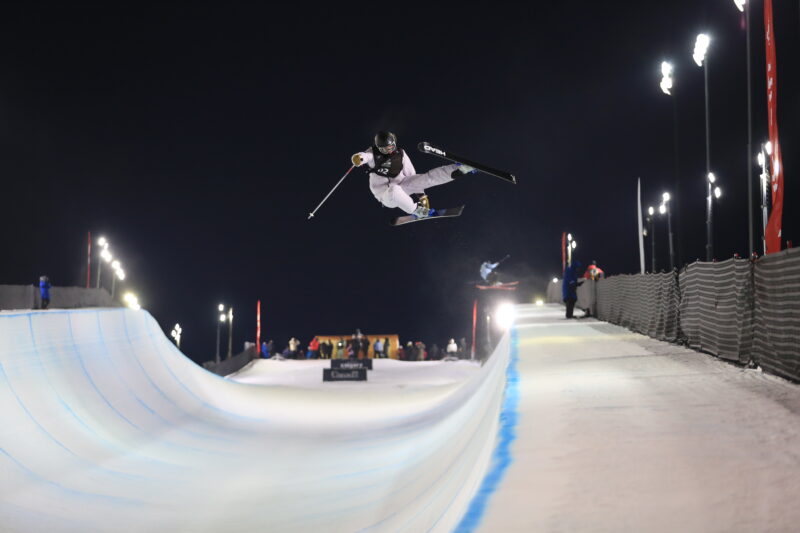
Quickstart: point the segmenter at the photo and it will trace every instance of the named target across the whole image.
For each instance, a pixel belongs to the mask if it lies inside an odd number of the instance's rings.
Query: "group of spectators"
[[[583,274],[583,279],[579,279],[579,273],[582,268],[582,263],[577,260],[573,260],[566,268],[563,275],[562,292],[563,300],[566,306],[566,319],[574,318],[574,308],[577,301],[577,289],[586,279],[597,280],[604,278],[604,271],[597,265],[596,261],[592,261]],[[589,316],[588,309],[585,316]]]
[[[334,358],[343,359],[388,358],[391,345],[389,338],[377,338],[373,341],[358,330],[348,340],[341,336],[335,343],[324,339],[321,343],[315,335],[305,348],[296,337],[290,338],[285,348],[281,351],[277,351],[273,340],[262,342],[260,351],[263,358],[269,358],[277,356],[288,359],[329,359]],[[421,341],[408,341],[405,345],[399,344],[396,355],[398,359],[410,361],[439,360],[448,357],[464,358],[468,356],[468,348],[466,339],[462,337],[458,342],[452,338],[447,342],[445,348],[441,348],[435,343],[429,348]]]

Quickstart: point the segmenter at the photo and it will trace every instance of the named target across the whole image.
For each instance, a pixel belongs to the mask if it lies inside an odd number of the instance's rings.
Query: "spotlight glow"
[[[510,303],[503,303],[498,306],[495,311],[495,316],[494,318],[497,326],[503,329],[508,329],[513,324],[516,317],[515,307]]]

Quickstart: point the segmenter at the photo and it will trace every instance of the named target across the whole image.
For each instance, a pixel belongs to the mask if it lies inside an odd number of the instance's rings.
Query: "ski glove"
[[[361,154],[357,153],[351,157],[352,164],[357,167],[361,166],[364,162],[363,158],[362,158]]]

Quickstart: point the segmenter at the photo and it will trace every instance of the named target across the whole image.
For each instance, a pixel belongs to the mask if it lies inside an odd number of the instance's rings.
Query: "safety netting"
[[[622,326],[660,340],[684,342],[690,347],[737,363],[759,365],[766,371],[800,382],[800,249],[792,249],[762,257],[755,261],[735,258],[720,262],[696,262],[686,267],[682,272],[649,274],[619,275],[600,280],[596,286],[595,303],[599,319]]]
[[[755,291],[753,358],[764,370],[800,382],[800,249],[795,248],[762,257],[756,262],[754,271]]]
[[[680,298],[676,273],[658,273],[652,274],[619,275],[601,280],[597,283],[596,298],[597,315],[599,319],[619,325],[660,340],[675,341],[678,337],[678,310]]]
[[[696,262],[690,265],[678,276],[680,288],[680,326],[682,337],[691,348],[707,352],[719,357],[745,364],[749,362],[752,348],[753,308],[752,263],[745,259],[730,259],[720,262]]]

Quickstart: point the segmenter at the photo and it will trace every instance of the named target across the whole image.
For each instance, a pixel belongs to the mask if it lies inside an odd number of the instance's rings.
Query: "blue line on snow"
[[[503,403],[500,414],[500,425],[498,433],[498,442],[492,457],[492,463],[477,492],[470,503],[468,510],[454,531],[458,533],[470,533],[476,530],[487,508],[489,499],[498,488],[506,471],[512,462],[511,445],[516,437],[516,427],[518,419],[519,389],[519,376],[517,368],[518,356],[518,336],[516,326],[511,331],[510,359],[506,372],[507,381]]]

